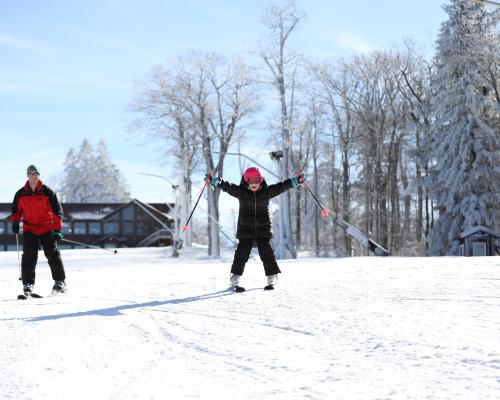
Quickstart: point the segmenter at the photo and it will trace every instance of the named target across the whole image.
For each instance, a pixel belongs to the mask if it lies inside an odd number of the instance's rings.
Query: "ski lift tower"
[[[162,179],[170,183],[175,195],[174,214],[175,225],[174,234],[174,238],[172,246],[172,256],[176,257],[180,256],[178,250],[182,247],[183,241],[180,237],[180,233],[179,206],[180,208],[179,201],[179,185],[173,183],[165,176],[147,173],[143,173],[139,173],[142,175],[154,177]]]

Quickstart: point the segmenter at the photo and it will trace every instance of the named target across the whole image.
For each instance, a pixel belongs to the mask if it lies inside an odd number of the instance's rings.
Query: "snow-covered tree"
[[[136,116],[131,129],[144,131],[151,137],[164,143],[168,148],[167,159],[175,163],[176,180],[180,178],[183,196],[181,209],[183,222],[187,220],[188,213],[192,207],[191,200],[191,176],[198,162],[204,160],[205,165],[198,174],[198,178],[208,171],[212,171],[221,176],[224,172],[224,160],[231,145],[245,134],[245,123],[249,123],[257,105],[257,97],[254,85],[254,74],[251,68],[238,58],[230,59],[214,52],[189,51],[169,60],[166,65],[153,68],[149,77],[138,85],[135,97],[130,107]],[[209,255],[220,255],[218,223],[219,219],[218,202],[220,191],[208,190],[207,194],[209,214],[212,218],[208,217],[209,245]],[[191,241],[189,229],[183,239],[189,245]]]
[[[499,78],[491,74],[500,63],[498,48],[500,38],[495,26],[495,15],[487,11],[484,5],[467,0],[453,0],[443,7],[450,18],[442,24],[438,40],[432,88],[433,92],[432,141],[430,151],[433,168],[431,178],[431,189],[439,212],[439,216],[429,236],[431,254],[458,254],[459,233],[476,225],[483,225],[499,230],[500,223],[500,106],[496,84]]]
[[[294,32],[300,22],[304,18],[304,14],[297,8],[295,0],[286,0],[285,2],[275,1],[264,3],[264,12],[263,21],[268,31],[267,46],[261,46],[260,54],[271,75],[271,83],[279,99],[280,113],[281,146],[283,154],[281,162],[281,179],[286,179],[290,174],[291,131],[293,118],[295,76],[298,67],[299,55],[289,48],[290,35]],[[280,220],[279,241],[277,254],[278,258],[296,258],[297,254],[293,240],[291,217],[290,193],[288,191],[279,196],[280,208]]]
[[[100,202],[127,202],[130,197],[127,187],[127,183],[123,175],[117,166],[112,160],[105,142],[101,139],[98,144],[95,153],[95,158],[97,170],[96,173],[95,197]]]
[[[141,132],[165,148],[166,162],[173,166],[175,176],[172,177],[172,181],[179,185],[176,192],[180,195],[176,202],[179,209],[179,217],[183,224],[187,220],[192,204],[192,174],[201,157],[200,142],[197,125],[193,120],[188,106],[186,102],[186,93],[191,89],[185,84],[184,74],[182,70],[183,62],[174,60],[165,66],[155,66],[146,79],[137,83],[136,92],[130,106],[130,110],[135,114],[131,126],[131,132]],[[187,246],[191,246],[193,230],[189,228],[181,233],[182,240]]]
[[[80,202],[84,203],[95,202],[124,202],[128,200],[130,196],[127,187],[127,183],[118,168],[112,161],[105,143],[101,139],[96,151],[88,140],[84,139],[78,153],[76,153],[72,147],[69,151],[64,162],[64,177],[62,185],[61,196],[62,200],[66,202]]]

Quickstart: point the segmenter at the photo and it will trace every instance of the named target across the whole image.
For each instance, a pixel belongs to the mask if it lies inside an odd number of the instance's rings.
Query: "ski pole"
[[[297,170],[296,175],[297,179],[298,178],[300,183],[304,183],[303,184],[321,209],[321,215],[324,216],[328,216],[329,214],[329,210],[322,205],[309,187],[305,181],[304,177],[300,178],[301,174],[300,170]]]
[[[18,260],[19,274],[19,280],[22,280],[22,270],[21,266],[20,257],[19,242],[18,235],[17,233],[15,234],[16,240],[17,256]]]
[[[322,205],[316,197],[312,191],[307,184],[304,184],[304,185],[308,191],[312,196],[322,211],[321,212],[322,216],[328,216],[329,214],[329,210]]]
[[[118,253],[117,252],[117,250],[112,250],[105,248],[104,248],[97,246],[91,245],[84,243],[76,241],[74,241],[62,238],[61,241],[65,241],[64,242],[76,244],[86,246],[86,247],[98,249],[106,251],[111,252],[114,254]]]
[[[199,196],[194,206],[186,223],[183,227],[183,232],[184,232],[189,229],[188,225],[196,208],[201,197],[206,187],[209,182],[209,179],[207,179],[206,178],[205,183]]]

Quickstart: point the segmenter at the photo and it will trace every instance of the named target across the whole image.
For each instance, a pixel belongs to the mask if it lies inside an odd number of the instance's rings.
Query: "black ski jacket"
[[[269,211],[269,203],[271,199],[292,188],[292,183],[290,179],[274,184],[268,186],[265,180],[262,182],[261,187],[258,191],[254,192],[248,189],[248,184],[242,179],[239,185],[222,180],[218,187],[232,196],[238,198],[239,202],[239,212],[236,238],[240,239],[245,238],[272,238],[272,226]]]

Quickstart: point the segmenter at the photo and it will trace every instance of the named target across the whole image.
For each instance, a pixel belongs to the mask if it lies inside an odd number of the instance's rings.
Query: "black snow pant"
[[[263,263],[266,276],[277,274],[281,272],[276,261],[276,259],[270,243],[270,239],[266,238],[240,238],[235,254],[231,270],[231,274],[242,275],[244,271],[245,265],[249,258],[254,242],[256,242],[260,258]]]
[[[43,235],[36,235],[28,231],[23,233],[23,251],[21,267],[22,273],[22,280],[23,284],[29,283],[34,285],[35,281],[35,270],[38,258],[38,253],[39,245],[41,244],[51,270],[53,281],[65,281],[65,272],[60,253],[56,243],[50,232]]]

